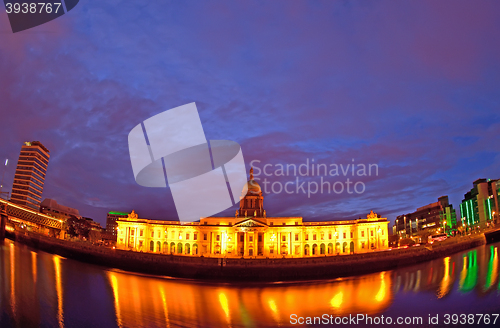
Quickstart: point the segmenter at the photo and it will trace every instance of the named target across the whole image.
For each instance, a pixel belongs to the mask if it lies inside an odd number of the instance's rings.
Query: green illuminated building
[[[492,224],[498,224],[500,185],[500,180],[483,179],[479,179],[473,182],[474,187],[470,191],[465,194],[460,207],[462,225],[465,227],[479,227],[483,229],[488,227]]]
[[[114,240],[116,240],[117,233],[116,231],[117,225],[116,220],[120,218],[124,218],[128,217],[129,213],[122,212],[110,211],[107,215],[106,228],[106,232],[110,237],[111,235]]]

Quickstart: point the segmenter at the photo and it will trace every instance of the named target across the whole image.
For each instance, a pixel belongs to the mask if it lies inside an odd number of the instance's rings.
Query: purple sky
[[[143,188],[135,183],[128,153],[127,134],[136,124],[162,111],[196,101],[207,139],[230,139],[241,144],[247,167],[254,158],[266,163],[304,163],[307,158],[323,163],[378,163],[380,175],[355,179],[367,184],[364,194],[316,194],[309,198],[303,194],[268,194],[264,203],[269,216],[299,215],[308,220],[357,218],[373,210],[390,219],[432,202],[446,193],[456,208],[476,178],[500,178],[500,90],[500,3],[493,1],[306,1],[267,1],[252,5],[244,1],[136,2],[82,0],[71,12],[49,23],[12,35],[5,12],[0,13],[0,160],[12,159],[5,175],[4,185],[11,186],[18,154],[23,141],[39,140],[49,148],[51,155],[43,196],[80,210],[81,214],[104,224],[107,212],[136,210],[142,218],[177,219],[170,189]],[[326,177],[330,182],[345,181],[344,177]],[[271,181],[289,181],[271,177]],[[225,212],[232,214],[236,206]]]

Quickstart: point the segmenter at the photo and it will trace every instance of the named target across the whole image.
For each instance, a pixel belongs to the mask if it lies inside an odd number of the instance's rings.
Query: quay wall
[[[247,282],[296,281],[320,279],[328,279],[384,271],[415,264],[446,256],[485,244],[484,234],[480,234],[463,237],[456,237],[430,246],[422,246],[360,254],[303,258],[245,259],[202,257],[193,257],[147,253],[142,253],[96,246],[86,243],[61,240],[33,233],[16,231],[12,232],[6,231],[6,237],[15,241],[40,250],[73,259],[97,265],[129,271],[164,276],[192,279],[222,281]]]

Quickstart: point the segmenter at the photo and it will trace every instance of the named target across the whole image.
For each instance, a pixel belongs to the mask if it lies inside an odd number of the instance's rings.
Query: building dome
[[[258,194],[262,193],[262,191],[260,185],[254,180],[252,179],[247,182],[247,194]]]
[[[261,187],[260,186],[257,181],[256,182],[253,178],[253,168],[251,168],[250,171],[250,178],[247,183],[246,186],[246,195],[258,195],[262,193]],[[245,195],[245,188],[243,188],[243,192]]]
[[[253,173],[253,167],[250,170],[250,177],[242,191],[242,196],[240,199],[240,207],[235,214],[237,218],[238,216],[247,218],[250,217],[266,217],[266,212],[263,208],[263,199],[262,190],[258,182],[254,180]]]

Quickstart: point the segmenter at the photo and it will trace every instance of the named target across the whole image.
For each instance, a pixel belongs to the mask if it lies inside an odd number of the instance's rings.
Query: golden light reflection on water
[[[118,327],[145,327],[153,325],[178,323],[197,319],[197,325],[250,325],[252,321],[272,322],[279,324],[288,321],[291,314],[304,315],[320,315],[324,313],[343,314],[358,312],[373,314],[383,312],[390,304],[393,296],[391,289],[391,275],[384,272],[353,279],[347,279],[323,283],[276,285],[272,284],[241,287],[191,283],[185,281],[146,277],[120,272],[107,272],[108,277],[113,293]],[[140,309],[154,309],[160,307],[162,315],[155,318],[145,315]]]
[[[230,323],[230,317],[228,301],[226,295],[222,292],[220,292],[219,295],[219,301],[222,308],[224,312],[228,323]]]
[[[385,272],[381,272],[380,274],[381,284],[380,288],[375,298],[377,300],[375,301],[381,302],[385,299],[386,289],[387,288],[386,285],[384,277],[385,277]]]
[[[159,289],[161,295],[163,308],[163,311],[165,319],[165,323],[167,328],[170,328],[170,322],[168,316],[168,308],[166,300],[166,295],[165,291],[164,286],[160,286]]]
[[[118,300],[119,300],[118,287],[118,283],[116,275],[114,272],[107,272],[113,292],[114,301],[116,317],[116,322],[119,328],[123,327],[122,323],[121,314],[120,304]]]
[[[15,255],[15,250],[16,250],[13,243],[9,244],[10,267],[10,303],[14,318],[15,316],[16,318],[16,295],[15,282],[16,278],[15,271],[16,260]]]
[[[447,257],[443,259],[444,263],[444,271],[443,278],[441,281],[440,288],[438,292],[438,298],[442,298],[448,294],[452,286],[453,282],[450,275],[450,257]]]
[[[31,250],[32,268],[33,282],[36,283],[37,279],[37,253],[32,251]]]
[[[58,307],[57,315],[59,327],[62,328],[64,327],[63,306],[63,291],[61,275],[61,268],[60,257],[56,255],[53,256],[55,275],[56,281],[55,288],[56,286],[57,300],[57,309]]]
[[[332,307],[337,309],[341,307],[343,299],[343,292],[339,292],[331,299],[330,303]]]

